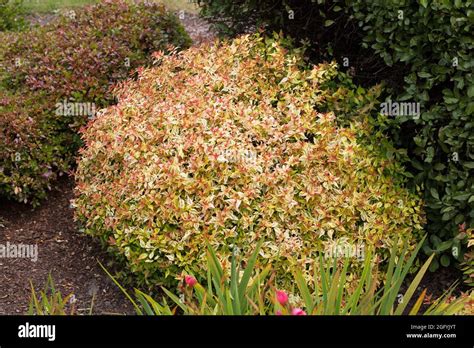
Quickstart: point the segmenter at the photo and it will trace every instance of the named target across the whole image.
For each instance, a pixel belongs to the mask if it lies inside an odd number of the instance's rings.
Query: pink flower
[[[282,315],[282,311],[281,310],[277,310],[275,314],[277,316],[281,316]]]
[[[185,277],[185,281],[186,285],[190,287],[194,287],[194,286],[197,282],[197,281],[193,276],[187,275]]]
[[[306,315],[306,312],[299,308],[293,308],[292,311],[292,315],[296,315],[300,316],[302,315]]]
[[[278,302],[283,306],[285,306],[288,302],[288,296],[285,291],[277,290],[276,293],[276,297]]]

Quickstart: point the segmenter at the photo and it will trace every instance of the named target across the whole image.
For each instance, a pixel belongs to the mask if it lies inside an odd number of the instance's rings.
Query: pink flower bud
[[[306,312],[303,310],[299,308],[293,308],[292,311],[292,315],[298,315],[296,316],[306,315]]]
[[[193,276],[187,275],[185,277],[185,281],[186,285],[190,287],[194,287],[194,286],[197,282],[197,281]]]
[[[283,306],[285,306],[288,302],[288,296],[285,291],[277,290],[276,293],[276,297],[278,302]]]

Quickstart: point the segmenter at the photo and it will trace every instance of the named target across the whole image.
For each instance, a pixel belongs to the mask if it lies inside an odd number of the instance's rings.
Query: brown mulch
[[[133,309],[126,298],[98,264],[99,260],[107,269],[111,265],[110,260],[97,241],[79,232],[73,218],[73,210],[70,206],[70,200],[73,196],[73,179],[63,178],[40,207],[33,209],[29,206],[0,200],[0,217],[6,221],[5,226],[0,228],[0,244],[25,244],[38,246],[38,260],[34,262],[27,258],[0,258],[0,314],[23,314],[27,312],[31,291],[30,280],[37,290],[44,290],[49,274],[51,274],[56,286],[64,296],[74,294],[77,301],[75,305],[79,313],[89,311],[94,296],[93,314],[134,314]]]
[[[468,293],[470,289],[468,285],[462,282],[462,277],[463,275],[461,271],[452,267],[447,268],[445,267],[440,267],[437,271],[433,272],[427,271],[415,292],[407,307],[406,314],[408,314],[408,310],[411,309],[422,292],[426,289],[426,295],[420,310],[420,313],[429,308],[434,301],[445,294],[445,293],[453,284],[457,284],[450,296],[459,297],[464,293]],[[416,274],[410,275],[409,274],[402,285],[400,293],[404,295],[415,275]]]

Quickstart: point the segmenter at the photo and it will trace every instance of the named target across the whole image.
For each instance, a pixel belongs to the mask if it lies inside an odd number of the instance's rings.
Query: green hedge
[[[440,263],[446,267],[453,257],[461,262],[465,248],[460,243],[466,239],[466,233],[460,234],[460,224],[474,227],[474,60],[472,53],[474,46],[474,1],[401,1],[369,2],[360,0],[352,2],[351,10],[365,32],[364,41],[390,65],[402,61],[410,70],[405,76],[403,91],[391,97],[399,101],[409,100],[419,102],[421,106],[421,114],[418,119],[402,118],[395,119],[394,137],[400,146],[408,148],[414,176],[414,183],[424,187],[430,239],[423,249],[427,255],[435,251],[439,256],[430,267],[435,270]]]

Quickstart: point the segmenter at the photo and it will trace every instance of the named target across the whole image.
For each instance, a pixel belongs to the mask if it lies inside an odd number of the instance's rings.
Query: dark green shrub
[[[399,83],[401,67],[397,66],[397,74],[393,73],[394,67],[389,69],[381,58],[375,55],[368,49],[362,47],[363,32],[359,29],[357,23],[347,11],[346,0],[264,0],[260,1],[250,0],[198,0],[202,15],[212,22],[221,34],[232,36],[256,28],[265,28],[266,32],[281,31],[298,40],[303,40],[310,43],[307,52],[313,60],[319,62],[336,60],[344,71],[350,66],[352,74],[356,83],[368,86],[382,80],[390,85]]]
[[[100,4],[71,12],[46,26],[15,34],[2,35],[0,39],[0,63],[4,68],[0,74],[2,93],[0,105],[0,194],[25,202],[31,200],[35,203],[45,195],[46,190],[57,175],[68,169],[74,161],[74,154],[80,144],[80,138],[76,133],[79,128],[85,125],[96,110],[114,103],[114,98],[109,90],[113,83],[128,77],[134,68],[151,63],[151,52],[158,50],[167,50],[168,45],[179,47],[189,47],[190,40],[176,17],[157,4],[132,3],[123,1],[105,1]]]
[[[449,265],[452,256],[459,261],[463,260],[465,236],[459,236],[459,225],[474,226],[474,59],[472,55],[474,44],[473,31],[474,1],[402,1],[369,2],[360,0],[351,2],[351,9],[365,33],[364,41],[390,65],[399,62],[405,63],[409,71],[405,76],[403,90],[391,98],[400,101],[410,100],[421,104],[420,118],[398,117],[394,120],[393,137],[399,145],[407,148],[415,178],[413,183],[424,187],[428,223],[427,227],[430,237],[424,248],[426,255],[435,252],[438,256],[431,265],[434,270],[440,263],[445,266]]]
[[[17,30],[22,28],[25,26],[25,22],[22,16],[23,15],[22,0],[0,0],[0,31],[13,30]]]

